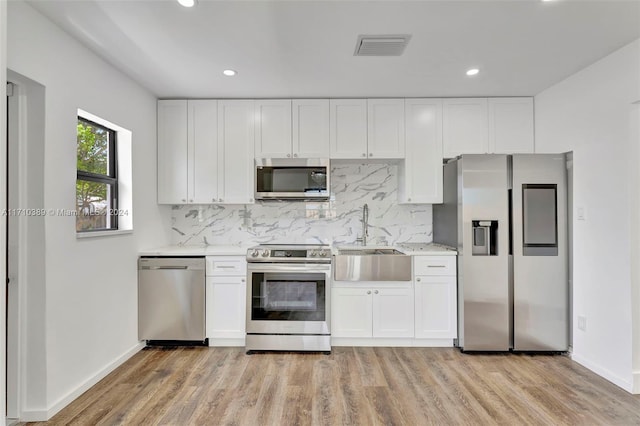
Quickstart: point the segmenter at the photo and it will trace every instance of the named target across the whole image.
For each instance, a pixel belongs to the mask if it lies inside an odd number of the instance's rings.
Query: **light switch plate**
[[[586,208],[584,207],[578,207],[576,211],[577,220],[586,221]]]

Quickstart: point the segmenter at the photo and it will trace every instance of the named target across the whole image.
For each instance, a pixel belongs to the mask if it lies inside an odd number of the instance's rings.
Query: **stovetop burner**
[[[331,251],[328,245],[314,244],[262,244],[247,250],[247,262],[288,263],[331,263]]]

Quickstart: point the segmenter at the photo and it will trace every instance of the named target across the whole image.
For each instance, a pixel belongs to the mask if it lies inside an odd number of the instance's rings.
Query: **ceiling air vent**
[[[358,38],[355,51],[354,56],[401,56],[412,35],[403,34],[405,35],[359,35]]]

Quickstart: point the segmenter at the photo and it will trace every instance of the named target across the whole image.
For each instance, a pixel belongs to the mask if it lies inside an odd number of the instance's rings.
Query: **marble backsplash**
[[[397,200],[397,164],[331,164],[331,200],[326,202],[275,201],[259,202],[253,205],[188,205],[172,206],[172,243],[180,245],[248,245],[256,243],[306,243],[351,244],[362,234],[362,207],[366,202],[369,207],[369,232],[368,245],[390,245],[402,242],[428,243],[432,241],[432,205],[398,205]]]

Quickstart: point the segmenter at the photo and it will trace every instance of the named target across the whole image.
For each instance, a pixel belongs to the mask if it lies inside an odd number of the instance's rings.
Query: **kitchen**
[[[270,73],[270,86],[252,87],[241,80],[224,80],[216,75],[211,90],[189,91],[180,80],[166,76],[159,86],[176,87],[172,93],[155,94],[105,62],[37,11],[38,4],[3,2],[7,15],[6,61],[0,66],[23,76],[46,101],[42,110],[44,139],[26,164],[34,186],[28,208],[72,208],[74,204],[75,160],[75,120],[78,107],[132,130],[134,232],[106,238],[75,239],[74,218],[48,217],[34,224],[41,230],[30,235],[27,267],[29,284],[23,340],[27,369],[22,385],[24,418],[49,418],[95,382],[139,350],[137,335],[137,256],[141,251],[183,241],[177,227],[193,245],[202,242],[195,216],[187,217],[191,207],[158,206],[156,195],[156,111],[158,98],[186,98],[237,99],[272,98],[486,97],[495,92],[473,89],[477,81],[460,78],[459,83],[433,88],[381,87],[375,81],[385,81],[390,74],[375,74],[370,62],[352,64],[357,75],[371,75],[375,82],[337,77],[326,81],[318,77],[315,85],[306,85],[300,92],[271,90],[274,86],[299,77]],[[598,50],[561,74],[521,91],[506,84],[525,78],[504,74],[500,79],[503,85],[497,96],[534,96],[536,152],[574,152],[574,205],[583,209],[581,220],[574,212],[574,314],[587,317],[586,332],[573,328],[573,359],[632,393],[639,372],[637,267],[631,259],[637,257],[637,183],[637,144],[630,143],[633,103],[639,99],[638,86],[637,33],[624,34],[624,28],[637,28],[637,13],[620,11],[605,22],[592,18],[603,12],[595,2],[588,25],[601,25],[599,33],[619,34],[619,41],[604,45],[592,40],[564,45],[564,56],[576,56],[588,46]],[[360,210],[365,202],[370,206],[371,240],[385,245],[396,242],[380,229],[380,202],[372,199],[361,199],[342,216],[351,233],[347,242],[353,242],[360,232]],[[130,45],[123,32],[109,32],[109,24],[127,25],[129,11],[115,12],[103,22],[104,42]],[[242,231],[243,221],[269,229],[270,222],[244,216],[244,208],[233,208],[230,229]],[[349,29],[340,44],[352,61],[356,34],[375,32],[375,26],[364,26],[360,29]],[[145,57],[144,50],[158,43],[174,44],[166,34],[143,33],[138,59]],[[395,166],[368,164],[365,168],[375,176],[365,183],[374,189]],[[131,59],[123,65],[115,49],[109,59],[123,67],[132,66],[135,80],[144,81],[147,68]],[[539,63],[534,73],[543,77],[563,63],[557,57]],[[419,222],[427,224],[417,235],[429,236],[429,209],[415,211]],[[571,5],[549,2],[535,6],[560,8],[565,17],[577,14]],[[562,30],[556,33],[540,31],[543,44],[561,43]],[[299,210],[284,221],[279,235],[285,235],[291,224],[302,224]],[[380,3],[370,22],[380,22],[391,6]],[[586,38],[592,32],[574,21],[576,34]],[[377,30],[393,34],[401,30],[399,22]],[[332,66],[314,61],[316,73],[329,72]],[[409,208],[398,214],[400,224],[414,211]],[[222,209],[202,206],[200,214],[212,214]],[[466,38],[462,44],[479,51],[483,49]],[[416,30],[405,55],[419,42]],[[96,12],[95,3],[88,3],[83,13]],[[238,69],[240,77],[252,67],[248,64]],[[210,244],[225,243],[210,233]],[[262,30],[262,37],[276,37],[273,31]],[[328,11],[322,16],[327,19],[341,14]],[[300,18],[298,25],[313,26]],[[247,211],[263,208],[256,204]],[[174,12],[185,19],[185,12]]]

